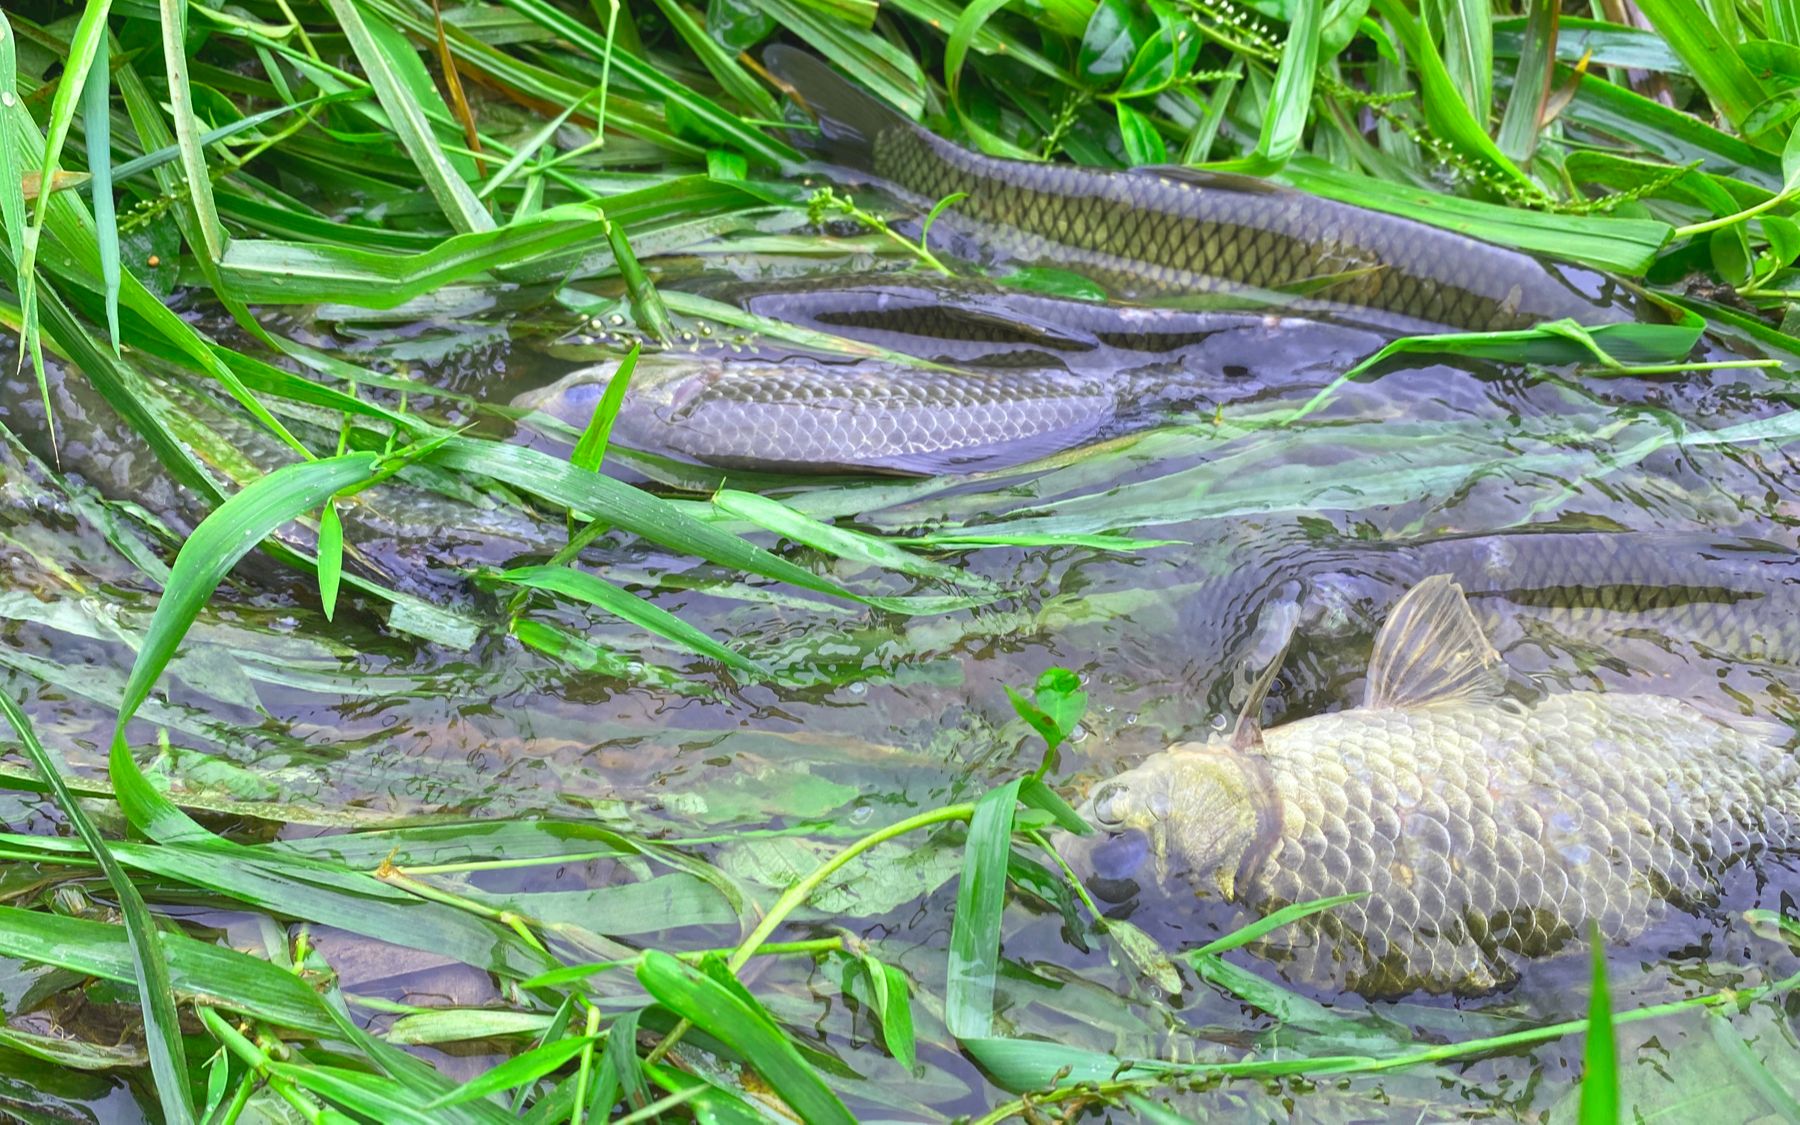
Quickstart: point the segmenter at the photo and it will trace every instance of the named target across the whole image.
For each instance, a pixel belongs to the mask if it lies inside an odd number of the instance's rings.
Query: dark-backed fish
[[[1376,329],[1339,320],[1299,315],[1298,310],[1194,310],[1111,303],[1034,293],[970,279],[875,273],[718,284],[705,295],[735,304],[756,315],[945,364],[1016,367],[1058,365],[1103,375],[1127,366],[1159,363],[1220,380],[1291,380],[1297,372],[1345,369],[1381,346],[1387,335]]]
[[[1412,220],[1315,197],[1252,178],[1168,166],[1120,172],[1068,165],[1007,160],[974,153],[932,134],[857,89],[817,58],[795,49],[776,45],[763,54],[769,70],[792,88],[819,123],[818,149],[826,162],[864,174],[926,208],[955,193],[967,193],[942,219],[1014,257],[1079,271],[1125,299],[1149,300],[1221,291],[1285,292],[1389,313],[1417,324],[1480,330],[1512,329],[1566,316],[1590,323],[1626,319],[1623,311],[1606,303],[1616,285],[1592,272],[1555,267],[1527,255]]]
[[[799,357],[780,361],[647,355],[638,362],[612,430],[612,437],[628,447],[724,468],[796,473],[851,472],[925,475],[1006,467],[1088,442],[1113,420],[1119,401],[1117,388],[1104,381],[1041,370],[944,371],[869,360],[835,364]],[[540,410],[578,428],[587,424],[617,366],[608,364],[577,370],[551,386],[518,397],[515,406]]]
[[[1440,574],[1422,581],[1397,605],[1376,641],[1363,705],[1260,731],[1246,719],[1230,737],[1176,745],[1096,788],[1082,811],[1114,837],[1085,853],[1100,875],[1127,878],[1136,847],[1158,876],[1264,916],[1289,905],[1344,894],[1367,895],[1273,932],[1253,948],[1294,980],[1381,996],[1414,991],[1480,993],[1508,983],[1524,960],[1582,947],[1592,926],[1608,944],[1632,941],[1671,904],[1691,909],[1713,900],[1727,868],[1800,843],[1800,768],[1790,731],[1763,724],[1728,724],[1681,700],[1657,695],[1572,692],[1544,695],[1528,703],[1506,697],[1504,670],[1456,583]]]

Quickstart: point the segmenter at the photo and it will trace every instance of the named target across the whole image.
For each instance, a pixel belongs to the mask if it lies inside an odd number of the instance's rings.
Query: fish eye
[[[1122,827],[1124,823],[1125,800],[1128,790],[1124,785],[1115,782],[1104,785],[1095,796],[1093,803],[1094,818],[1101,827],[1108,829],[1116,829]]]

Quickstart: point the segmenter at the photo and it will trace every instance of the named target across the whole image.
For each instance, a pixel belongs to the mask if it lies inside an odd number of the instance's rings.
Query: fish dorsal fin
[[[1153,176],[1203,189],[1250,194],[1294,194],[1293,189],[1271,181],[1246,175],[1171,164],[1140,166],[1130,170],[1131,174]]]
[[[1414,709],[1445,703],[1493,702],[1499,699],[1505,680],[1500,658],[1477,621],[1461,587],[1442,573],[1425,579],[1413,587],[1394,608],[1376,638],[1368,678],[1364,707],[1370,709]]]

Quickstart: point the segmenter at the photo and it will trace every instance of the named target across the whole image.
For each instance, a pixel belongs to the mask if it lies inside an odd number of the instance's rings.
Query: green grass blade
[[[471,1080],[451,1093],[442,1096],[424,1106],[426,1110],[442,1108],[485,1097],[531,1083],[551,1073],[572,1059],[588,1046],[596,1041],[597,1037],[574,1036],[554,1040],[515,1056]]]
[[[180,551],[129,675],[112,741],[108,767],[123,810],[135,826],[154,840],[213,840],[213,836],[150,784],[135,763],[126,736],[127,726],[174,655],[179,644],[220,581],[245,554],[277,528],[304,513],[318,509],[336,493],[374,478],[378,461],[373,453],[357,453],[286,466],[247,486],[201,522]]]
[[[854,1125],[854,1119],[762,1007],[752,1007],[738,991],[729,989],[661,950],[646,951],[636,971],[640,983],[662,1005],[730,1047],[758,1071],[780,1097],[807,1125]]]
[[[1531,197],[1542,197],[1542,190],[1495,145],[1487,133],[1485,121],[1472,114],[1452,81],[1434,42],[1400,0],[1374,0],[1373,7],[1389,22],[1418,71],[1421,103],[1432,132],[1462,155],[1490,169],[1496,176]]]
[[[760,677],[772,675],[766,667],[723,646],[698,629],[665,610],[587,572],[564,566],[524,566],[501,572],[498,577],[511,584],[555,593],[598,607],[656,634],[735,669]]]
[[[612,429],[640,355],[640,344],[634,340],[629,351],[610,378],[601,398],[573,450],[569,459],[574,466],[594,472],[598,472],[604,460]]]
[[[111,158],[110,75],[108,37],[104,33],[98,37],[95,57],[85,81],[82,110],[89,172],[92,178],[92,211],[96,227],[109,339],[116,354],[120,351],[119,315],[120,261]]]
[[[1582,1125],[1616,1125],[1620,1119],[1618,1079],[1616,1071],[1617,1055],[1613,1017],[1608,985],[1604,944],[1597,925],[1591,927],[1591,988],[1586,1040],[1583,1053],[1584,1066],[1580,1086],[1579,1120]]]
[[[1292,9],[1290,30],[1270,95],[1268,112],[1264,119],[1255,154],[1270,166],[1278,166],[1286,162],[1299,148],[1311,110],[1313,84],[1318,67],[1323,0],[1297,0]]]
[[[1294,904],[1276,911],[1189,953],[1190,961],[1217,955],[1246,945],[1277,929],[1309,916],[1342,904],[1367,897],[1367,892],[1356,892]]]
[[[161,933],[158,940],[168,964],[174,995],[185,998],[205,997],[208,1002],[284,1027],[323,1036],[335,1036],[339,1032],[317,993],[294,974],[248,954],[206,943],[179,933]],[[81,974],[127,984],[135,980],[130,939],[123,926],[0,905],[0,953],[13,958],[65,968]]]
[[[364,69],[395,134],[416,167],[423,182],[454,229],[464,234],[494,231],[495,222],[444,151],[431,127],[431,120],[403,76],[401,64],[384,45],[398,35],[371,12],[365,13],[354,0],[325,0]],[[379,38],[374,29],[380,25],[389,35]]]
[[[342,520],[335,505],[328,501],[321,510],[316,552],[318,560],[317,573],[322,608],[327,620],[333,620],[342,576],[343,550],[344,544]]]
[[[0,109],[0,236],[4,236],[7,258],[15,265],[14,292],[22,296],[31,290],[26,280],[31,268],[24,255],[24,243],[27,223],[23,190],[23,175],[28,162],[26,153],[14,129],[10,109],[16,100],[17,78],[16,37],[4,12],[0,9],[0,101],[5,103]]]
[[[1425,24],[1440,47],[1446,73],[1473,119],[1486,123],[1492,102],[1493,50],[1492,5],[1486,0],[1424,0],[1420,7]]]
[[[750,115],[767,120],[779,120],[780,110],[773,96],[747,72],[737,58],[714,39],[680,0],[653,0],[672,27],[724,91],[730,94]]]
[[[38,740],[29,721],[10,696],[0,692],[0,714],[5,717],[48,786],[53,797],[88,851],[93,855],[117,898],[124,920],[144,1021],[151,1068],[166,1120],[183,1124],[195,1120],[170,974],[155,922],[135,885],[115,859],[81,805],[63,781],[58,765]]]
[[[206,163],[200,128],[193,106],[193,93],[188,70],[186,32],[187,0],[159,0],[161,33],[169,99],[181,154],[185,184],[197,221],[197,231],[201,240],[194,250],[216,263],[226,250],[227,238],[217,213],[211,177]]]
[[[1766,99],[1767,91],[1738,53],[1734,44],[1724,36],[1707,12],[1696,0],[1640,0],[1638,8],[1685,64],[1715,106],[1733,126],[1742,129],[1751,112]]]
[[[917,1065],[917,1048],[909,994],[908,980],[903,972],[869,954],[863,954],[861,960],[870,985],[875,1008],[881,1023],[884,1042],[892,1056],[910,1073]]]
[[[994,995],[1000,959],[1000,938],[1014,815],[1021,781],[1015,780],[987,792],[977,804],[969,825],[963,868],[952,924],[944,1007],[944,1022],[952,1034],[960,1038],[985,1038],[991,1034]]]
[[[1537,146],[1543,111],[1549,95],[1555,67],[1560,8],[1556,0],[1528,0],[1528,13],[1510,97],[1506,105],[1496,139],[1498,146],[1508,157],[1521,165],[1529,163]]]
[[[868,601],[839,585],[818,576],[722,530],[693,518],[666,500],[613,479],[579,469],[534,449],[471,438],[453,438],[427,458],[431,464],[479,474],[612,524],[650,540],[721,565],[837,597]]]
[[[414,254],[391,254],[367,251],[355,247],[285,242],[267,239],[234,241],[219,266],[235,297],[248,302],[274,304],[331,302],[379,309],[392,308],[448,285],[489,271],[568,251],[588,240],[599,246],[605,238],[602,216],[591,204],[569,203],[552,208],[506,227],[465,233],[448,238],[433,249]]]

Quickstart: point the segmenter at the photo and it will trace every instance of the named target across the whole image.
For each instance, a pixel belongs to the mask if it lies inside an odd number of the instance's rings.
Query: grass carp
[[[613,428],[613,437],[629,447],[724,468],[800,473],[855,472],[922,475],[1003,467],[1085,443],[1112,421],[1119,400],[1116,390],[1102,381],[1043,370],[944,371],[872,361],[832,365],[811,360],[703,359],[645,356],[636,367]],[[514,399],[517,407],[541,410],[579,429],[587,424],[617,365],[580,368],[556,383]]]
[[[1034,293],[963,278],[949,279],[916,274],[872,273],[830,278],[805,277],[784,281],[737,282],[715,286],[705,295],[733,303],[756,315],[942,363],[996,367],[1060,364],[1077,371],[1112,372],[1124,366],[1174,361],[1190,372],[1227,380],[1290,378],[1298,370],[1340,371],[1380,347],[1386,336],[1373,328],[1337,320],[1290,315],[1300,310],[1196,310],[1125,305]]]
[[[1565,316],[1591,323],[1629,318],[1609,303],[1616,284],[1591,272],[1555,267],[1527,255],[1401,217],[1366,210],[1246,177],[1172,166],[1120,171],[1000,159],[971,152],[932,134],[855,88],[816,57],[776,45],[763,54],[769,71],[788,85],[820,123],[819,152],[828,163],[866,174],[924,207],[957,193],[967,193],[942,220],[1015,257],[1080,271],[1125,300],[1150,300],[1218,291],[1283,292],[1386,312],[1416,324],[1476,330],[1514,329]]]
[[[1670,903],[1693,909],[1715,898],[1720,878],[1732,864],[1800,843],[1800,767],[1789,730],[1723,723],[1682,700],[1654,695],[1567,692],[1521,702],[1503,695],[1505,672],[1457,584],[1439,574],[1420,582],[1397,605],[1376,640],[1362,706],[1261,730],[1247,718],[1230,737],[1173,746],[1096,788],[1082,810],[1111,836],[1080,856],[1099,878],[1128,879],[1149,859],[1157,876],[1263,916],[1294,903],[1361,891],[1367,896],[1277,930],[1252,948],[1297,981],[1381,996],[1417,991],[1479,994],[1510,982],[1522,960],[1580,948],[1593,925],[1608,944],[1639,936]]]

